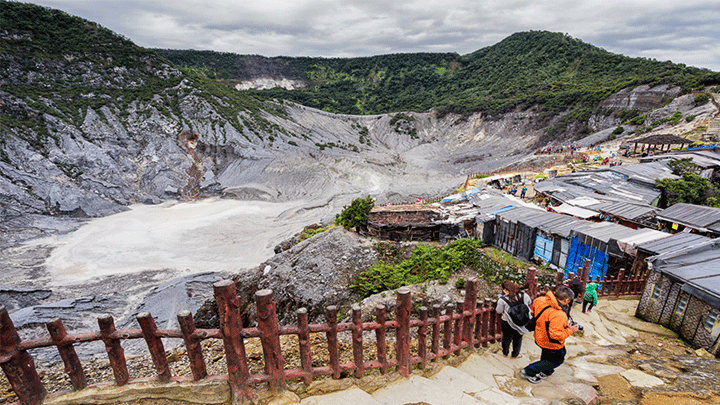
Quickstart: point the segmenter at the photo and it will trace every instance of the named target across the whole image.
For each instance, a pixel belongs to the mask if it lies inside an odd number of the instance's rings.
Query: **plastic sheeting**
[[[536,236],[535,244],[534,255],[548,262],[552,262],[553,246],[553,241],[545,238],[539,235]]]
[[[580,272],[577,270],[582,268],[586,259],[590,259],[591,263],[589,275],[594,281],[598,277],[603,278],[607,272],[608,264],[606,252],[596,247],[591,246],[581,242],[577,236],[570,239],[570,246],[567,260],[565,268],[565,276],[567,277],[570,272],[577,274]]]

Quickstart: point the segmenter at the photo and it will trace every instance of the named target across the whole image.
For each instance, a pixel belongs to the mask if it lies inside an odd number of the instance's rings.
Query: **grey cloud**
[[[633,57],[643,57],[720,70],[720,45],[715,37],[720,21],[720,10],[713,1],[685,0],[681,3],[653,0],[638,2],[612,2],[593,0],[512,1],[489,0],[481,1],[451,0],[399,1],[297,0],[290,2],[275,0],[221,0],[200,4],[184,0],[143,2],[123,0],[38,0],[37,4],[59,9],[99,23],[146,47],[189,49],[207,49],[244,54],[339,57],[366,56],[388,53],[429,52],[453,52],[465,54],[496,43],[515,32],[531,30],[562,32],[609,51]]]

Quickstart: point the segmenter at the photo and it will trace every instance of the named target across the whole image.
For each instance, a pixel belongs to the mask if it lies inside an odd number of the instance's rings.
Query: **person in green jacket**
[[[582,313],[591,312],[593,306],[597,305],[597,289],[599,285],[597,283],[591,282],[586,285],[585,289],[585,293],[583,299],[582,309]],[[586,309],[589,303],[589,308]]]

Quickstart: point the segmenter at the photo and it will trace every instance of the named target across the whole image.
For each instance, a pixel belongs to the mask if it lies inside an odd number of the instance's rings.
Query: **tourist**
[[[583,284],[579,277],[577,277],[574,272],[570,272],[569,275],[568,280],[566,280],[566,284],[573,292],[575,299],[571,301],[568,307],[568,315],[576,299],[579,302],[581,296],[583,296]]]
[[[526,312],[529,319],[531,299],[526,293],[522,292],[517,284],[509,280],[505,280],[502,284],[502,290],[503,294],[499,297],[496,308],[497,314],[502,314],[501,319],[501,326],[502,336],[501,345],[504,357],[511,353],[511,358],[518,358],[522,357],[521,351],[523,334],[530,332],[522,325],[517,325],[513,320],[510,314],[511,308],[516,305],[523,305],[522,310]],[[512,352],[509,351],[512,345]]]
[[[563,363],[566,356],[565,339],[579,330],[579,326],[575,324],[569,324],[569,318],[561,306],[567,306],[574,297],[572,290],[565,286],[560,286],[554,293],[550,291],[535,300],[532,305],[532,309],[537,319],[534,334],[535,342],[541,349],[541,359],[518,371],[520,377],[532,383],[537,384],[554,373],[555,369]]]
[[[527,189],[528,189],[525,185],[521,190],[521,198],[524,199],[526,195]]]
[[[593,306],[597,305],[597,289],[599,285],[597,283],[591,282],[586,285],[585,292],[584,297],[583,295],[582,313],[591,312]]]

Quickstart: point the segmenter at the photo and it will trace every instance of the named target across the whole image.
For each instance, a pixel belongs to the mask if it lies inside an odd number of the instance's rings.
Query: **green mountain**
[[[216,107],[217,113],[227,120],[238,123],[237,114],[242,111],[248,113],[250,125],[269,126],[268,122],[258,116],[261,102],[193,72],[180,69],[158,55],[155,51],[143,48],[95,23],[57,10],[25,3],[0,1],[0,93],[27,101],[28,111],[11,110],[8,103],[0,104],[0,129],[12,129],[35,146],[42,147],[49,137],[53,137],[52,122],[46,121],[52,116],[80,126],[85,118],[88,109],[98,110],[105,106],[112,106],[125,119],[129,109],[141,106],[149,115],[152,108],[182,118],[181,101],[190,93]]]
[[[360,58],[300,58],[280,57],[272,58],[205,51],[157,50],[160,54],[176,64],[196,70],[210,78],[234,84],[256,76],[253,72],[277,78],[284,77],[305,82],[307,88],[294,90],[278,88],[249,93],[264,96],[291,100],[331,112],[351,114],[374,114],[408,111],[424,112],[436,107],[441,113],[453,112],[463,114],[481,112],[492,115],[537,105],[542,111],[551,115],[567,110],[575,111],[574,119],[585,120],[603,99],[623,88],[646,84],[653,85],[664,84],[682,86],[682,93],[720,84],[720,73],[672,63],[616,55],[563,34],[541,31],[515,33],[497,44],[463,56],[451,53],[429,53],[397,54]]]

